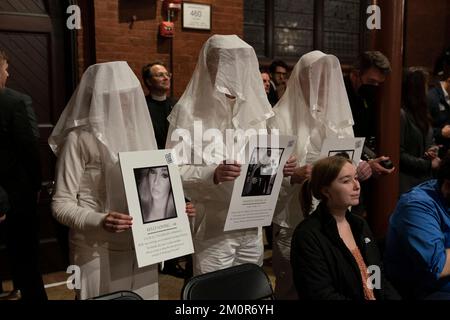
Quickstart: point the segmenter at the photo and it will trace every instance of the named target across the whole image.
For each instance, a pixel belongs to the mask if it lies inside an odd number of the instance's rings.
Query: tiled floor
[[[63,271],[44,275],[44,281],[49,300],[74,300],[74,292],[68,289],[65,282],[69,275]],[[180,299],[181,290],[184,282],[183,279],[177,278],[169,275],[161,274],[159,276],[160,300],[176,300]],[[274,277],[272,269],[271,260],[272,253],[271,250],[266,250],[265,253],[264,268],[272,283],[274,287]],[[5,291],[13,290],[11,281],[3,281],[3,287]]]

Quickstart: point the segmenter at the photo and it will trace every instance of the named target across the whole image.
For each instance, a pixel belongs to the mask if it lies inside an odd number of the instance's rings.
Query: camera
[[[378,158],[376,154],[373,150],[375,149],[375,137],[369,137],[366,141],[366,142],[363,148],[363,152],[362,156],[363,160],[369,161],[370,160]],[[378,163],[384,168],[389,170],[393,168],[394,166],[391,160],[383,160]]]
[[[383,160],[379,162],[381,166],[388,170],[393,168],[394,167],[392,161],[390,160]]]

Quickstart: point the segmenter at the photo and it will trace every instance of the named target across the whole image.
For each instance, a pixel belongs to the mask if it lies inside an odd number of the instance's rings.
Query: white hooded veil
[[[245,130],[256,127],[274,114],[265,92],[260,76],[257,57],[252,47],[235,35],[214,35],[205,42],[200,52],[197,64],[192,77],[184,93],[167,119],[174,129],[187,129],[193,137],[194,121],[202,121],[203,130],[216,128],[223,134],[226,129],[240,129]],[[232,109],[229,100],[224,94],[235,97],[236,101]],[[166,146],[174,145],[169,134]]]
[[[118,162],[118,152],[157,149],[151,120],[142,88],[138,79],[126,62],[119,61],[92,65],[85,71],[79,84],[59,119],[48,141],[51,148],[57,157],[63,147],[67,136],[72,130],[81,129],[91,132],[97,141],[105,172],[105,184],[107,209],[126,213],[127,209],[122,179]]]
[[[288,81],[285,93],[274,108],[275,116],[270,122],[270,127],[279,129],[281,134],[294,135],[298,137],[295,153],[300,164],[305,164],[307,153],[311,143],[319,143],[314,141],[320,130],[324,130],[325,137],[353,137],[353,118],[344,83],[340,64],[338,59],[332,55],[327,55],[320,51],[312,51],[302,56],[294,68]]]
[[[269,127],[273,129],[279,129],[280,134],[284,134],[297,136],[297,142],[294,151],[300,166],[316,161],[320,153],[323,141],[327,137],[353,137],[353,120],[350,106],[347,96],[339,61],[335,56],[325,54],[319,51],[312,51],[302,56],[294,68],[288,81],[285,93],[274,108],[275,116],[269,120]],[[299,185],[293,185],[283,182],[283,188],[281,189],[273,221],[277,224],[285,227],[294,228],[302,219],[300,204],[298,200]]]

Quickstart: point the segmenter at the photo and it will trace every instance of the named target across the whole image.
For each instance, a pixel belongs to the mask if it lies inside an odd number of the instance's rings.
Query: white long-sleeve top
[[[110,233],[103,228],[102,223],[107,214],[105,207],[105,185],[103,168],[97,142],[90,132],[78,129],[69,133],[63,149],[58,158],[56,174],[56,186],[52,204],[52,211],[55,218],[61,223],[70,228],[69,239],[71,244],[80,247],[102,247],[117,250],[132,250],[132,236],[130,230],[120,233]],[[125,202],[125,195],[116,195],[116,197],[122,197]]]

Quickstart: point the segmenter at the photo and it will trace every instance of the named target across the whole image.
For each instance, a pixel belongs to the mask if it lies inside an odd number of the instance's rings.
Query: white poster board
[[[188,217],[185,211],[185,203],[181,180],[177,166],[173,164],[171,150],[152,150],[154,151],[122,152],[119,156],[129,212],[133,219],[132,230],[134,243],[139,267],[142,267],[178,257],[193,253],[193,246]]]
[[[241,166],[241,175],[235,180],[233,190],[230,206],[225,224],[224,231],[234,230],[255,227],[266,226],[271,224],[283,177],[283,169],[285,164],[292,153],[297,137],[277,135],[278,139],[273,139],[272,136],[256,135],[249,138],[249,142],[246,147],[246,164]]]
[[[364,145],[365,137],[359,137],[355,138],[326,138],[323,143],[321,151],[320,158],[322,158],[344,153],[348,155],[349,159],[353,161],[356,165],[359,163]]]

